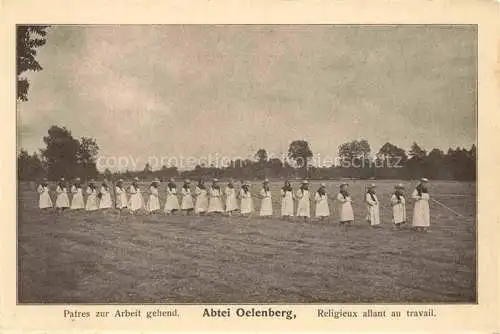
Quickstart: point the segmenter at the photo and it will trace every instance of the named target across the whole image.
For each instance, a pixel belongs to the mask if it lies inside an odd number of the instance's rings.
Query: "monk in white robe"
[[[418,231],[423,231],[427,232],[430,225],[430,213],[429,202],[430,198],[427,187],[428,181],[426,178],[421,179],[419,184],[413,192],[412,197],[415,201],[414,208],[412,226]]]
[[[324,218],[330,216],[330,211],[328,201],[328,195],[326,191],[326,185],[322,182],[319,188],[315,194],[315,198],[314,199],[316,204],[315,211],[315,216],[321,220],[324,220]]]
[[[199,215],[202,214],[206,213],[208,209],[208,193],[205,184],[203,180],[199,180],[198,184],[195,189],[196,202],[195,205],[195,213]]]
[[[227,212],[230,216],[231,215],[236,211],[239,209],[238,204],[237,198],[236,191],[234,187],[233,180],[229,181],[224,191],[226,198],[226,214]]]
[[[191,183],[189,179],[185,180],[181,190],[182,199],[181,204],[181,210],[187,214],[188,214],[192,213],[194,209],[194,205],[193,198],[191,191]]]
[[[37,191],[39,195],[39,209],[48,209],[53,207],[53,205],[52,200],[50,196],[48,183],[46,178],[44,178],[43,182],[38,186]]]
[[[211,213],[221,213],[224,211],[222,201],[222,192],[218,183],[218,179],[214,179],[213,182],[212,186],[210,187],[209,196],[209,205],[208,212]]]
[[[56,189],[57,196],[56,199],[56,208],[60,209],[61,211],[66,209],[70,207],[69,199],[68,194],[66,183],[62,177]]]
[[[150,193],[148,201],[146,207],[146,209],[150,214],[155,213],[160,211],[159,190],[160,181],[159,179],[155,179],[150,185]]]
[[[129,211],[130,209],[132,213],[135,213],[140,210],[144,208],[144,202],[140,188],[138,184],[139,179],[136,177],[130,186],[129,189],[130,196],[128,205]]]
[[[310,194],[308,182],[307,180],[304,180],[300,188],[296,193],[296,196],[298,200],[297,211],[297,217],[303,217],[305,222],[309,217],[310,219]]]
[[[263,184],[263,188],[262,188],[260,193],[261,199],[260,216],[263,217],[270,217],[273,215],[272,198],[272,197],[269,185],[269,181],[266,179]]]
[[[352,205],[351,203],[352,201],[350,194],[348,190],[348,184],[343,182],[340,186],[340,190],[337,196],[337,200],[339,204],[339,222],[341,225],[348,224],[352,224],[354,221],[354,217]]]
[[[76,178],[75,182],[72,186],[71,189],[72,197],[71,204],[70,208],[74,210],[84,209],[85,207],[83,194],[83,190],[80,182],[80,178]]]
[[[242,184],[239,195],[241,203],[240,204],[240,214],[243,216],[250,216],[251,214],[254,210],[253,200],[250,188],[250,182],[244,182]]]
[[[376,192],[376,186],[377,185],[373,184],[368,185],[368,190],[365,195],[366,211],[367,209],[366,219],[372,227],[379,227],[380,223],[379,201]]]
[[[406,205],[403,191],[405,187],[401,184],[395,185],[395,191],[391,197],[391,201],[393,222],[395,228],[399,229],[403,223],[404,225],[406,221]]]
[[[99,209],[108,209],[112,208],[112,200],[110,191],[107,179],[104,179],[104,180],[101,186],[99,194],[100,196]]]
[[[98,203],[97,190],[95,185],[94,180],[90,180],[87,187],[86,191],[87,195],[87,200],[85,209],[88,211],[94,211],[98,209],[99,207]]]
[[[289,181],[287,180],[284,185],[281,189],[281,216],[284,218],[289,218],[294,216],[294,198],[293,189]]]
[[[175,183],[173,177],[167,185],[166,192],[166,201],[164,209],[165,214],[171,214],[175,212],[180,210],[180,206],[178,196],[177,190],[177,186]]]
[[[121,210],[127,208],[128,204],[128,200],[126,191],[123,185],[123,181],[121,178],[116,184],[115,190],[116,196],[116,207]]]

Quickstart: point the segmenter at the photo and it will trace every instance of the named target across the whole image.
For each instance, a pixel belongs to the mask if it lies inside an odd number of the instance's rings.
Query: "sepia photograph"
[[[126,24],[120,25],[20,24],[16,25],[16,79],[17,231],[17,304],[478,304],[477,267],[478,25],[457,24],[364,24]]]

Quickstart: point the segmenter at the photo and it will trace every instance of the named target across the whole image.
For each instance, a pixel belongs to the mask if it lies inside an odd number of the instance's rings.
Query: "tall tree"
[[[48,171],[47,171],[49,179],[54,180],[64,177],[68,179],[74,176],[77,165],[77,155],[80,146],[78,140],[74,139],[70,131],[64,127],[52,126],[48,131],[48,136],[44,136],[43,140],[46,145],[45,149],[41,151],[44,158],[47,164]]]
[[[108,180],[112,180],[112,176],[113,176],[112,172],[107,168],[106,168],[103,173],[105,179],[106,178]]]
[[[255,159],[260,163],[263,164],[268,161],[268,154],[266,150],[261,148],[261,149],[258,150],[255,155]]]
[[[427,154],[426,150],[425,150],[419,146],[416,142],[413,142],[409,152],[409,155],[411,159],[424,159]]]
[[[150,164],[149,163],[148,161],[145,165],[144,169],[143,170],[144,173],[147,174],[151,173],[152,172],[152,168]]]
[[[349,142],[344,143],[339,146],[338,153],[339,157],[345,160],[354,160],[358,159],[358,160],[370,158],[369,157],[371,150],[370,146],[367,140],[364,139],[360,140],[356,140]]]
[[[388,142],[382,146],[377,154],[377,158],[386,162],[388,167],[392,167],[396,164],[404,165],[408,158],[405,150],[392,144]]]
[[[457,147],[456,149],[449,149],[446,156],[447,164],[448,169],[453,171],[453,178],[459,180],[475,180],[476,176],[476,169],[475,150],[475,146],[473,146],[470,151],[464,148]]]
[[[98,174],[96,163],[97,156],[99,149],[95,139],[87,137],[82,137],[80,140],[78,149],[77,154],[78,172],[76,174],[83,179],[87,179],[96,178]]]
[[[22,101],[28,101],[27,97],[29,88],[29,82],[26,77],[20,76],[27,71],[41,71],[43,68],[36,59],[37,53],[37,49],[46,43],[46,30],[48,26],[34,25],[18,25],[16,32],[16,54],[17,56],[16,61],[17,83],[17,100]]]
[[[391,143],[387,142],[381,147],[376,155],[375,163],[373,171],[373,176],[379,178],[402,178],[402,172],[408,158],[405,150]]]
[[[42,162],[36,153],[33,153],[33,155],[29,155],[29,153],[25,150],[21,150],[19,154],[17,159],[18,177],[19,180],[39,180],[44,176],[45,172],[43,168]]]
[[[428,153],[415,142],[413,142],[408,155],[409,155],[410,159],[408,160],[406,173],[408,177],[413,179],[418,178],[425,176],[426,169],[425,166],[425,159]]]
[[[429,153],[424,159],[424,163],[423,164],[426,176],[435,179],[446,179],[452,177],[452,172],[446,167],[445,153],[441,150],[437,148],[433,148]]]
[[[22,149],[21,150],[17,158],[18,179],[21,180],[29,180],[28,176],[30,172],[29,171],[31,167],[31,157],[27,151]]]
[[[266,165],[268,161],[268,154],[266,150],[262,148],[258,150],[254,156],[257,161],[254,165],[255,172],[254,176],[255,175],[260,179],[262,179],[268,176],[268,172],[266,169]]]
[[[341,165],[345,170],[344,177],[349,177],[366,178],[373,177],[376,169],[371,166],[371,156],[370,158],[371,149],[368,140],[362,139],[360,140],[355,140],[341,144],[338,150],[338,155],[341,160]]]
[[[304,177],[307,177],[307,169],[309,160],[313,155],[312,151],[309,146],[308,142],[304,140],[295,140],[290,143],[288,153],[288,158],[294,160],[298,168],[302,168],[304,172]]]

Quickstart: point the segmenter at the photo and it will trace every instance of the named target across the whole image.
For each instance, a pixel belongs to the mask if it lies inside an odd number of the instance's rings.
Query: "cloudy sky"
[[[45,46],[40,49],[38,59],[45,70],[28,74],[31,84],[28,102],[18,104],[19,146],[33,152],[44,146],[42,139],[51,125],[67,126],[75,137],[88,136],[96,139],[103,157],[133,157],[138,161],[145,161],[152,156],[205,156],[209,154],[232,157],[250,157],[261,147],[276,155],[286,152],[291,140],[307,139],[314,153],[324,156],[336,156],[338,146],[345,141],[366,138],[375,152],[387,141],[408,150],[414,140],[426,149],[473,145],[476,135],[476,31],[474,27],[416,26],[168,26],[139,26],[57,26],[50,28]]]

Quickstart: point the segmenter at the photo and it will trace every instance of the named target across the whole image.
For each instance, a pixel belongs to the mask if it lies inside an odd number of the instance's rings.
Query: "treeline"
[[[461,148],[450,148],[446,153],[439,149],[432,149],[429,153],[415,142],[408,152],[390,143],[385,143],[374,155],[367,140],[356,140],[340,145],[333,161],[323,161],[320,157],[315,158],[307,141],[297,140],[290,143],[286,161],[270,157],[265,149],[259,149],[252,159],[230,161],[225,167],[198,165],[191,170],[179,171],[176,166],[163,166],[155,171],[148,162],[141,171],[112,172],[107,169],[103,172],[98,172],[96,161],[99,149],[94,139],[84,137],[79,140],[73,138],[70,131],[63,127],[53,126],[48,130],[48,136],[44,137],[45,149],[31,155],[22,149],[18,157],[18,176],[20,180],[39,180],[46,176],[50,181],[64,177],[69,180],[79,176],[82,180],[105,178],[112,179],[138,177],[143,180],[158,178],[166,180],[172,177],[178,177],[194,179],[215,177],[253,180],[267,178],[303,178],[327,180],[351,178],[360,179],[417,179],[424,176],[430,179],[476,181],[476,146],[472,145],[471,149]]]
[[[97,178],[100,174],[97,168],[96,160],[99,148],[95,140],[87,137],[83,137],[78,140],[74,138],[69,130],[64,127],[52,126],[48,131],[48,135],[43,137],[46,148],[37,153],[29,154],[26,150],[21,150],[17,157],[18,175],[18,179],[23,180],[39,180],[46,177],[50,180],[59,180],[62,176],[68,180],[78,177],[84,180],[92,178]]]

